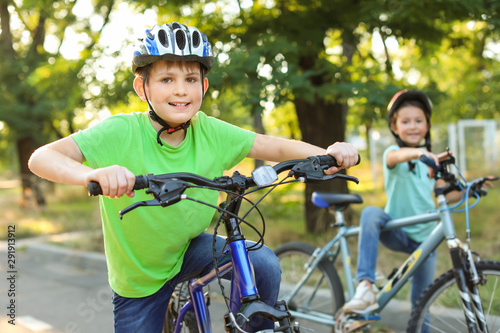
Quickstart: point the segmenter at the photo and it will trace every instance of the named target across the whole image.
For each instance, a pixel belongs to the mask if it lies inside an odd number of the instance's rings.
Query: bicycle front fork
[[[450,247],[450,253],[454,269],[455,277],[460,294],[463,309],[466,319],[469,332],[476,333],[478,332],[487,333],[488,330],[482,305],[481,300],[477,286],[480,282],[480,278],[476,268],[474,257],[471,250],[466,245],[460,244],[455,240],[449,240],[448,243]]]

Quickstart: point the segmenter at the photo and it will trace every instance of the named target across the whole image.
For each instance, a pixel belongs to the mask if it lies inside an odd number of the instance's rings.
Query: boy
[[[149,106],[149,112],[113,116],[90,128],[42,147],[33,153],[29,163],[30,169],[39,176],[53,181],[84,186],[90,181],[96,181],[101,185],[103,193],[100,200],[110,285],[114,292],[114,316],[116,332],[161,332],[167,305],[175,284],[188,279],[212,264],[212,236],[203,233],[213,217],[214,210],[187,200],[165,209],[158,207],[134,210],[121,222],[118,216],[119,210],[135,202],[148,199],[146,194],[132,191],[136,175],[150,173],[191,172],[210,178],[219,176],[246,157],[277,162],[328,153],[336,158],[340,166],[325,171],[330,174],[356,165],[358,153],[350,143],[335,143],[326,150],[303,142],[279,139],[247,131],[207,116],[199,110],[208,87],[208,80],[205,76],[214,64],[214,56],[208,38],[196,29],[174,22],[148,30],[136,46],[132,66],[135,77],[133,86],[136,92]],[[265,248],[250,252],[261,300],[271,305],[275,304],[279,288],[280,274],[279,262],[270,249]],[[216,205],[218,194],[214,191],[192,190],[189,195]],[[250,322],[250,330],[254,332],[273,327],[272,323]],[[225,241],[219,239],[216,246],[220,252]]]

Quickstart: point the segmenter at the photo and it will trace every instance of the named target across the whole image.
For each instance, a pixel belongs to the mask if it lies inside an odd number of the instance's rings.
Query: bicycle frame
[[[173,332],[179,333],[187,311],[193,311],[196,317],[199,331],[205,333],[211,333],[210,317],[202,288],[215,279],[227,274],[232,270],[230,301],[225,319],[225,329],[232,333],[245,331],[242,329],[253,315],[263,317],[279,324],[279,330],[286,333],[299,332],[298,324],[290,325],[290,314],[285,301],[278,301],[274,307],[261,301],[256,285],[253,267],[249,257],[247,245],[240,226],[246,215],[241,219],[238,215],[246,190],[252,187],[271,188],[261,199],[271,192],[276,186],[289,183],[285,179],[292,178],[301,182],[319,182],[337,178],[357,182],[357,178],[339,173],[330,175],[325,174],[324,170],[333,166],[338,166],[334,157],[329,155],[319,155],[295,160],[284,161],[273,166],[263,166],[252,171],[252,177],[247,177],[236,171],[230,178],[226,176],[209,179],[199,175],[184,172],[156,175],[136,175],[134,190],[147,189],[146,193],[154,195],[152,200],[136,202],[120,211],[120,219],[125,214],[139,207],[157,206],[166,207],[186,199],[194,200],[219,210],[221,213],[219,221],[223,221],[226,228],[227,241],[229,252],[223,255],[232,261],[223,260],[210,273],[189,282],[191,299],[179,311]],[[218,207],[188,197],[184,192],[189,186],[222,191],[228,194],[225,203]],[[99,184],[91,181],[88,185],[89,195],[103,194]],[[287,177],[279,182],[278,174],[289,170]],[[250,210],[256,208],[256,203]]]
[[[438,197],[439,209],[435,212],[397,219],[388,222],[382,231],[393,229],[425,222],[440,221],[431,234],[405,261],[381,289],[377,296],[377,301],[380,312],[413,275],[430,254],[446,239],[450,250],[461,248],[461,242],[456,238],[454,225],[445,196],[441,193]],[[354,297],[355,287],[351,264],[351,258],[347,238],[359,236],[360,226],[346,228],[342,210],[338,209],[335,213],[339,228],[336,237],[313,255],[308,264],[307,273],[285,298],[287,302],[294,298],[313,272],[313,268],[317,266],[323,259],[327,258],[334,264],[340,254],[343,268],[348,299]],[[322,316],[312,315],[290,310],[293,317],[332,326],[336,325],[334,315],[329,318]],[[462,269],[462,263],[458,260],[453,260],[455,269]],[[465,280],[462,280],[460,289],[466,288]]]
[[[226,327],[234,327],[233,322],[237,321],[240,328],[245,321],[228,318],[234,313],[241,313],[243,320],[257,313],[266,313],[273,317],[276,321],[280,321],[288,317],[288,313],[285,305],[278,309],[261,302],[256,285],[254,274],[253,267],[249,258],[246,242],[238,222],[234,216],[237,216],[241,205],[242,198],[229,193],[225,205],[225,210],[230,213],[224,213],[223,219],[226,229],[226,235],[228,235],[229,253],[224,256],[217,269],[213,269],[208,273],[200,277],[190,280],[189,285],[191,299],[182,307],[176,320],[174,332],[179,333],[185,314],[189,311],[194,311],[197,321],[200,333],[212,333],[209,310],[205,300],[203,288],[213,281],[219,276],[223,276],[232,271],[230,298],[230,306],[231,314],[226,314],[225,319]],[[243,187],[238,194],[244,193]]]

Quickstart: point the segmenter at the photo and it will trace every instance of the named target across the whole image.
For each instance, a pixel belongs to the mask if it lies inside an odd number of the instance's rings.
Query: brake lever
[[[155,199],[144,201],[137,202],[127,207],[119,212],[120,221],[121,220],[122,220],[124,215],[129,212],[135,209],[136,208],[143,206],[161,206],[161,202],[159,199],[155,198]]]
[[[323,180],[330,180],[336,178],[340,178],[345,180],[355,182],[353,183],[359,184],[359,179],[356,177],[343,174],[339,173],[334,173],[336,174],[328,175],[324,175],[322,179]]]
[[[149,187],[146,191],[146,194],[152,194],[155,198],[151,200],[137,202],[124,209],[120,213],[120,219],[122,219],[123,215],[131,211],[136,208],[144,206],[157,206],[166,207],[170,205],[174,204],[178,202],[186,197],[183,193],[188,186],[189,186],[187,182],[175,180],[176,181],[158,181],[152,178],[149,183]]]
[[[478,194],[481,197],[485,197],[488,193],[487,186],[484,185],[488,182],[490,186],[494,186],[489,182],[498,180],[500,178],[497,176],[487,176],[489,177],[484,177],[479,181],[471,186],[470,190],[474,193]]]
[[[311,183],[316,182],[334,179],[335,178],[341,178],[346,180],[355,182],[357,184],[359,183],[359,179],[355,177],[344,175],[346,174],[337,173],[330,175],[326,175],[323,171],[329,167],[329,165],[323,165],[318,163],[316,159],[312,158],[308,158],[306,162],[299,163],[293,167],[289,174],[297,179],[303,178],[303,182]]]

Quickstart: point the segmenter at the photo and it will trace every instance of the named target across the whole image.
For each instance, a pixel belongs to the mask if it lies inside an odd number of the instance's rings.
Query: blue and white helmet
[[[208,72],[212,67],[214,63],[214,54],[211,45],[208,40],[207,36],[194,27],[188,27],[177,22],[174,22],[170,24],[156,25],[151,29],[146,31],[144,37],[140,38],[134,46],[134,51],[132,63],[132,70],[135,74],[136,69],[152,63],[158,60],[181,61],[195,61],[204,65]]]

